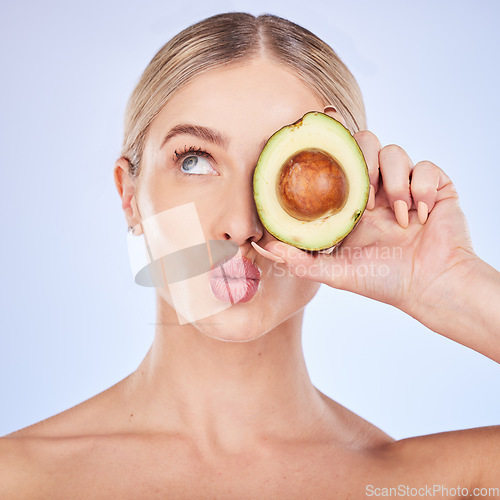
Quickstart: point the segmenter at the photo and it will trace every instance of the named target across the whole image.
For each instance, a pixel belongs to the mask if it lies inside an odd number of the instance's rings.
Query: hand
[[[457,193],[450,179],[439,167],[428,161],[419,162],[415,166],[402,148],[393,144],[382,148],[378,138],[368,130],[354,134],[368,164],[371,185],[368,205],[358,225],[331,255],[307,252],[277,241],[267,243],[265,249],[283,258],[292,273],[298,276],[322,282],[333,287],[351,291],[395,306],[419,319],[446,297],[447,288],[463,285],[459,282],[466,271],[468,262],[477,258],[473,251],[465,218],[459,206]]]

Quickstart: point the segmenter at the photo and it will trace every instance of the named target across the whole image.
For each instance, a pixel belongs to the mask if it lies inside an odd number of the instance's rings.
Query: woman
[[[444,172],[430,162],[412,163],[404,151],[396,145],[382,147],[375,135],[366,130],[362,99],[355,80],[329,47],[304,29],[276,17],[227,14],[208,19],[185,30],[164,46],[151,62],[132,95],[127,113],[122,157],[115,163],[115,180],[129,228],[139,236],[151,221],[163,230],[156,233],[158,245],[172,246],[201,228],[204,240],[229,242],[237,246],[239,270],[232,290],[258,282],[253,292],[235,301],[197,295],[197,288],[185,288],[189,293],[176,298],[170,286],[157,287],[157,327],[154,343],[136,372],[101,394],[65,412],[2,439],[0,498],[358,498],[383,495],[384,488],[397,488],[412,496],[480,496],[483,488],[499,488],[499,428],[487,428],[433,435],[397,441],[317,391],[308,377],[301,346],[301,325],[304,308],[315,294],[321,282],[394,305],[433,330],[500,361],[499,313],[485,306],[500,299],[500,275],[473,253],[454,187]],[[324,111],[348,127],[362,149],[370,171],[371,191],[367,209],[355,231],[343,242],[341,253],[309,254],[275,241],[259,221],[253,200],[252,181],[254,166],[266,140],[279,128],[294,122],[308,111]],[[370,250],[382,245],[401,250],[399,259],[378,261]]]

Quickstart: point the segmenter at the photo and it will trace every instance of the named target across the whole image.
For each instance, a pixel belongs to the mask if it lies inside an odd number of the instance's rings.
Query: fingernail
[[[340,242],[330,247],[323,250],[319,250],[318,253],[322,254],[326,254],[328,255],[332,253],[334,253],[333,252],[338,245],[339,247]]]
[[[264,257],[276,262],[281,263],[285,263],[285,260],[278,256],[259,246],[259,245],[252,241],[251,243],[252,245],[258,253]]]
[[[419,222],[423,225],[426,221],[428,217],[429,210],[428,209],[428,205],[422,201],[418,202],[417,210]]]
[[[408,207],[407,203],[403,200],[396,200],[394,203],[394,210],[396,218],[401,227],[406,228],[408,227],[409,220],[408,215]]]
[[[324,109],[323,113],[327,113],[327,111],[331,111],[335,113],[337,112],[337,111],[336,107],[335,107],[331,105],[327,105]]]
[[[375,199],[374,186],[370,184],[369,195],[367,204],[367,208],[368,210],[372,210],[375,206]]]

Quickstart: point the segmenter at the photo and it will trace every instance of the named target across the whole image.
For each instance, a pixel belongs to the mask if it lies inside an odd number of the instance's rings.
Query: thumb
[[[274,241],[269,243],[265,247],[266,250],[282,258],[292,274],[298,277],[320,282],[336,288],[343,287],[340,280],[342,273],[340,271],[343,266],[342,262],[335,256],[335,252],[330,255],[302,250],[282,242]]]

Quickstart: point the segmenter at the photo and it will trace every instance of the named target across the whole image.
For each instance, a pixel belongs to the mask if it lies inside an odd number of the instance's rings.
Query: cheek
[[[136,196],[140,211],[143,219],[159,213],[163,211],[186,203],[193,200],[184,200],[187,190],[178,185],[179,181],[173,168],[168,163],[168,159],[158,154],[152,153],[146,146],[141,162],[141,170],[139,176],[136,192]]]
[[[135,196],[140,212],[142,219],[145,219],[156,214],[161,210],[160,206],[162,202],[162,197],[161,195],[162,189],[155,180],[148,170],[149,169],[143,167],[139,175],[138,181],[136,185]]]
[[[263,289],[263,296],[272,304],[288,304],[295,309],[303,307],[310,302],[320,288],[321,284],[310,280],[293,275],[285,265],[272,262],[267,268],[263,269],[263,274],[265,278],[262,283]]]
[[[183,187],[175,175],[167,175],[160,172],[154,175],[145,175],[141,180],[139,189],[136,195],[137,200],[142,218],[145,219],[169,209],[175,208],[195,201],[200,196],[195,189],[187,189]]]
[[[296,282],[297,290],[297,301],[301,303],[304,306],[308,304],[314,297],[318,291],[322,283],[315,282],[305,279],[299,278],[295,278]]]

